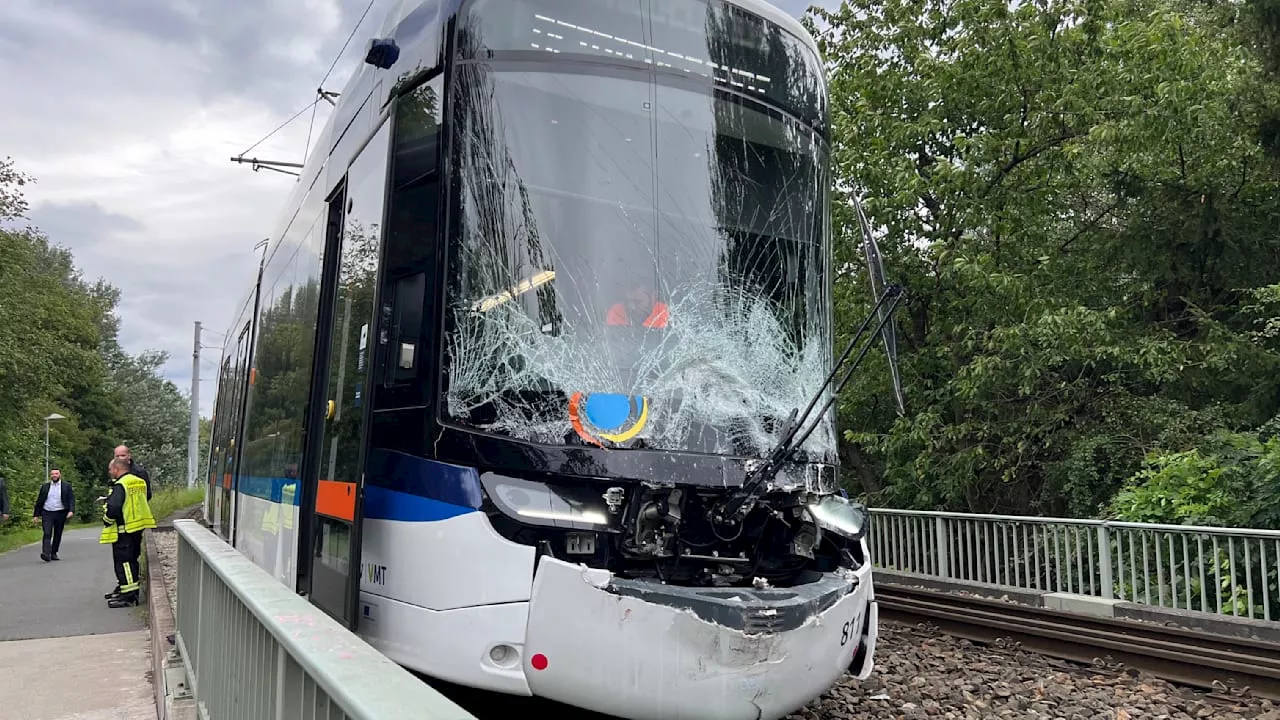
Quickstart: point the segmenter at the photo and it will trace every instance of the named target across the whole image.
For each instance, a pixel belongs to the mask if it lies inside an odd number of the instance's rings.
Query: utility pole
[[[190,395],[190,420],[188,444],[188,489],[196,486],[198,467],[199,437],[199,392],[200,370],[201,334],[201,321],[194,321],[194,341],[191,388]]]

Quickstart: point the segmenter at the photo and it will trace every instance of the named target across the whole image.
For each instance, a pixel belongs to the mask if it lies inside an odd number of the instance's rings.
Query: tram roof
[[[788,14],[765,0],[721,0],[727,3],[741,8],[757,15],[779,26],[798,37],[816,55],[820,54],[815,40],[798,19]],[[388,35],[412,12],[423,5],[447,3],[456,8],[466,0],[397,0],[396,4],[389,9],[383,22],[382,35]],[[671,2],[674,0],[655,0],[655,2]]]

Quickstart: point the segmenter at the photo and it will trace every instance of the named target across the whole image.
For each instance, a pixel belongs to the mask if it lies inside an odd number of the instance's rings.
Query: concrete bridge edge
[[[147,566],[146,572],[148,621],[151,642],[152,674],[157,720],[197,720],[198,714],[195,702],[187,685],[187,676],[184,660],[176,647],[176,622],[173,610],[170,606],[166,584],[159,555],[154,542],[146,542]],[[148,541],[158,532],[175,532],[171,525],[146,531]]]

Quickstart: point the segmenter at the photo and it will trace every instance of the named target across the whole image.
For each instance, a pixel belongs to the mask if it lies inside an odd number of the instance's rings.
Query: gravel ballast
[[[1201,720],[1280,720],[1280,710],[1270,700],[1234,696],[1231,692],[1209,693],[1176,686],[1111,664],[1088,667],[1003,645],[983,646],[930,629],[881,621],[875,671],[866,681],[844,680],[814,703],[791,716],[787,720],[962,719],[1013,718],[1031,720]]]
[[[171,608],[176,619],[177,556],[177,544],[178,538],[176,532],[149,532],[147,541],[153,545],[160,559],[162,575]]]
[[[807,707],[789,716],[788,720],[984,720],[995,718],[1038,720],[1280,720],[1280,707],[1268,700],[1234,694],[1226,690],[1210,693],[1177,686],[1112,665],[1081,666],[1005,645],[983,646],[930,629],[881,621],[875,672],[863,683],[848,677]],[[148,534],[159,555],[170,603],[176,608],[177,534],[172,532],[155,532]]]

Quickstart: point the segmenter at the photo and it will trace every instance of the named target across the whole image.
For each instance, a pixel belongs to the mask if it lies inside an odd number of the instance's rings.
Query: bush
[[[203,485],[199,485],[194,488],[158,488],[153,491],[153,496],[149,504],[153,515],[158,523],[178,511],[202,503],[205,489]]]
[[[1195,448],[1149,456],[1146,468],[1134,476],[1110,504],[1111,515],[1123,521],[1280,529],[1280,436],[1261,439],[1257,435],[1224,432],[1208,436]]]

